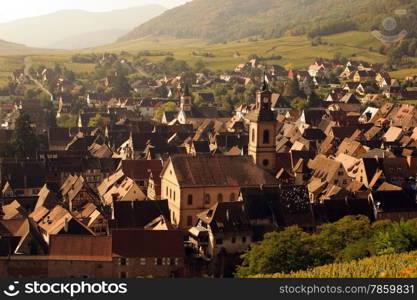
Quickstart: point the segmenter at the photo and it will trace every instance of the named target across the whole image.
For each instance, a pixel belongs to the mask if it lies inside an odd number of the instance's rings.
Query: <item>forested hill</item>
[[[243,0],[194,0],[186,4],[167,11],[161,15],[141,25],[120,39],[120,41],[132,40],[150,35],[167,35],[179,38],[192,38],[205,39],[214,42],[230,41],[252,36],[260,36],[264,38],[278,37],[287,34],[298,35],[307,34],[311,36],[324,35],[353,30],[361,30],[382,29],[384,20],[389,17],[394,17],[399,23],[395,30],[389,32],[390,36],[406,28],[412,35],[416,36],[417,14],[417,0]]]

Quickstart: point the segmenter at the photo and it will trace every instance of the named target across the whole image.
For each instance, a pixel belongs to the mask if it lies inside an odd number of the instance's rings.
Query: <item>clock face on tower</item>
[[[270,101],[269,100],[266,96],[264,99],[263,97],[263,103],[266,104]]]

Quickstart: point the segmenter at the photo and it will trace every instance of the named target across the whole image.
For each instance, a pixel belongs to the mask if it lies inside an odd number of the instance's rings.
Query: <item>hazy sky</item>
[[[6,0],[1,2],[0,19],[0,23],[23,18],[37,16],[50,13],[64,9],[81,9],[91,11],[103,11],[144,5],[145,4],[153,3],[160,4],[168,8],[190,1],[184,0]]]

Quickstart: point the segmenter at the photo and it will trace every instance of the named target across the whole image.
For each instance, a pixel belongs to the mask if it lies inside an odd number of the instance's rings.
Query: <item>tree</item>
[[[120,73],[119,72],[115,79],[114,83],[112,86],[113,89],[112,90],[114,96],[119,97],[128,97],[130,94],[130,92],[132,89],[127,78],[124,74]]]
[[[173,102],[169,102],[159,106],[156,110],[155,115],[156,121],[157,119],[160,123],[162,120],[164,112],[173,112],[177,111],[177,105]]]
[[[260,274],[283,273],[288,273],[293,271],[302,270],[317,266],[328,264],[349,257],[359,257],[368,255],[365,245],[369,244],[361,239],[369,239],[372,235],[373,231],[370,224],[370,220],[364,216],[348,216],[334,223],[321,225],[317,229],[317,233],[311,234],[302,231],[298,226],[288,227],[284,231],[265,234],[263,241],[252,245],[246,253],[242,255],[243,261],[242,265],[238,267],[237,276],[244,277]],[[411,225],[407,228],[414,228]],[[417,232],[416,228],[413,232]],[[410,251],[410,247],[406,250]],[[346,248],[351,245],[349,249]]]
[[[283,94],[284,97],[288,97],[293,98],[298,96],[299,94],[299,83],[296,77],[294,80],[289,80],[289,82],[285,85],[284,89]]]
[[[237,268],[237,277],[244,277],[257,274],[269,274],[281,272],[286,273],[297,270],[305,269],[314,264],[314,258],[310,254],[311,245],[310,242],[310,235],[297,226],[287,227],[283,232],[274,232],[265,234],[264,241],[252,245],[249,251],[242,255],[243,260],[243,264]]]
[[[21,158],[35,157],[36,154],[39,147],[39,141],[37,137],[34,129],[32,128],[30,118],[28,114],[24,112],[21,112],[15,123],[15,129],[13,133],[11,141],[11,145],[16,157]]]
[[[104,129],[107,124],[109,123],[107,119],[102,117],[100,114],[96,114],[96,116],[91,118],[89,121],[88,126],[89,127]]]
[[[48,127],[57,127],[57,123],[56,112],[53,110],[45,110],[45,122]]]

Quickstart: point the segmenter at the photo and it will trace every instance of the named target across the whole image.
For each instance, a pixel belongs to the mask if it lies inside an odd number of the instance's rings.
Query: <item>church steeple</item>
[[[272,93],[269,88],[267,81],[265,78],[261,89],[256,92],[256,108],[248,116],[249,121],[250,119],[249,153],[253,158],[255,163],[262,168],[273,173],[275,172],[276,164],[276,122],[274,113],[271,109]]]
[[[181,88],[181,94],[180,105],[180,109],[183,111],[191,111],[192,107],[192,97],[190,92],[189,87],[187,83],[186,82],[184,88]]]
[[[256,107],[255,111],[257,112],[257,116],[259,120],[259,121],[264,120],[264,121],[271,120],[275,120],[275,116],[272,110],[271,109],[272,96],[272,92],[270,91],[269,86],[266,80],[266,74],[261,89],[256,92]]]

